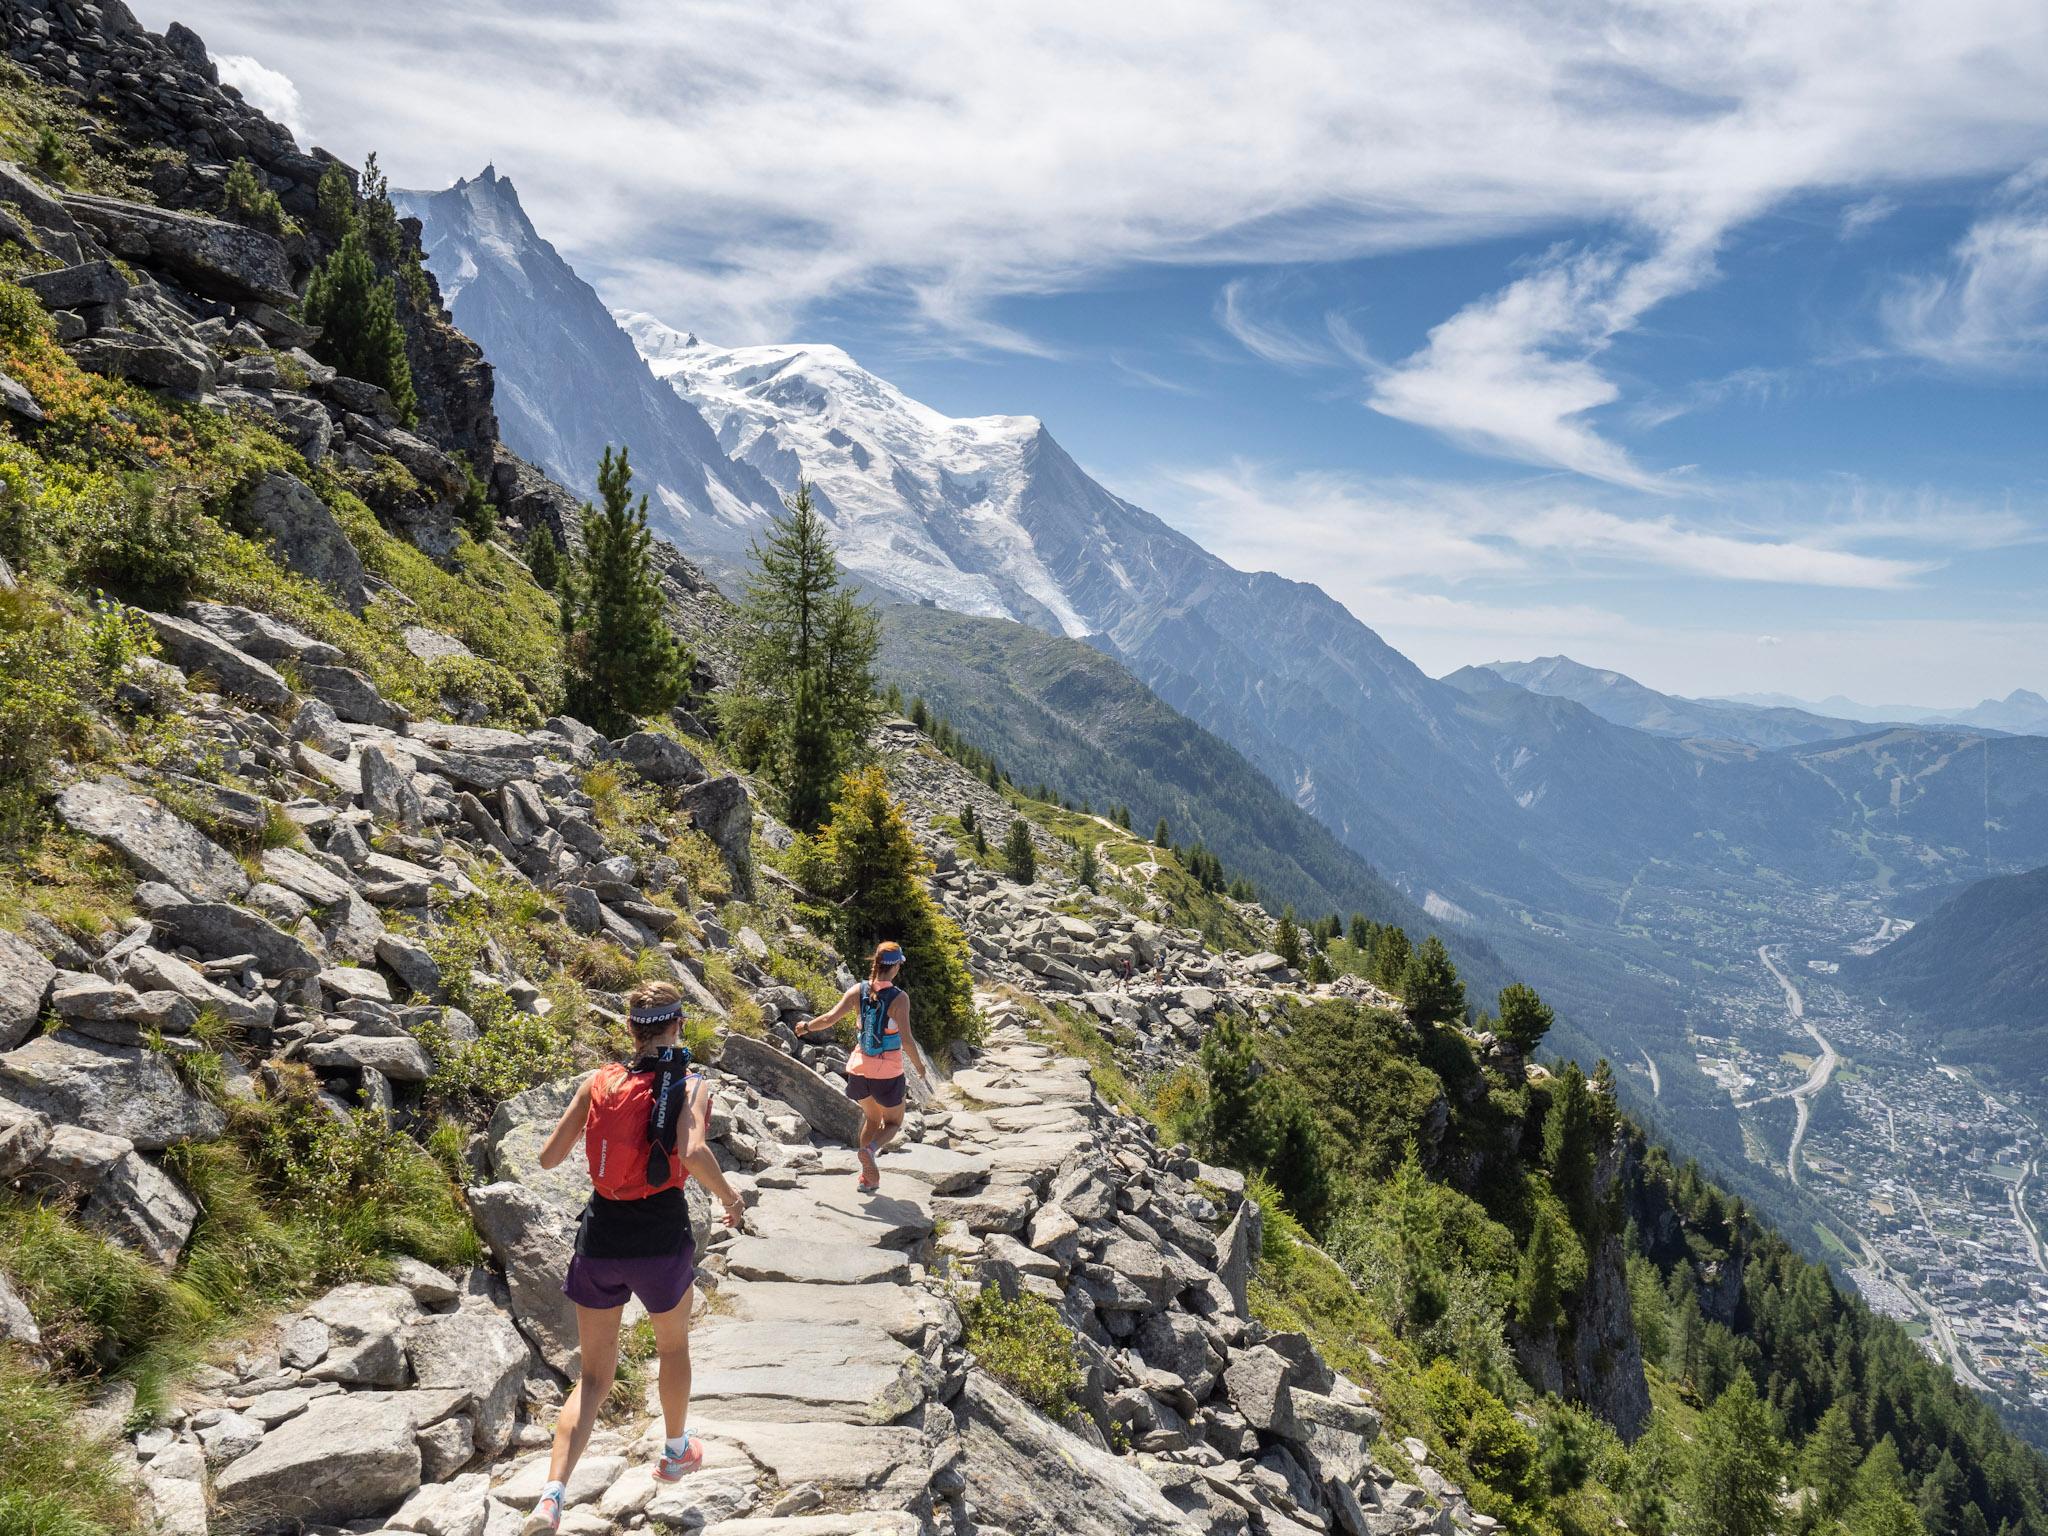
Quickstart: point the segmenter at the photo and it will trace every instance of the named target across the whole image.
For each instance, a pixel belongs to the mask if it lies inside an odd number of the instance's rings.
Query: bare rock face
[[[288,713],[296,708],[297,700],[289,685],[271,666],[233,645],[205,626],[172,615],[148,613],[147,618],[167,656],[187,673],[209,679],[225,693],[272,712]]]
[[[956,1406],[963,1444],[967,1495],[989,1523],[1023,1536],[1186,1536],[1192,1528],[1152,1481],[1132,1464],[1099,1449],[1040,1416],[998,1382],[974,1372]]]
[[[696,825],[717,847],[734,877],[736,895],[746,896],[752,890],[752,865],[750,849],[753,805],[750,793],[736,775],[727,773],[693,786],[683,792],[682,801]]]
[[[112,782],[81,782],[66,789],[55,802],[58,816],[70,829],[99,838],[116,848],[144,878],[159,881],[195,900],[232,901],[245,894],[251,882],[238,860],[159,803]]]
[[[421,1484],[422,1462],[412,1415],[373,1394],[343,1394],[315,1400],[302,1413],[271,1430],[256,1450],[230,1463],[213,1482],[219,1513],[228,1521],[248,1524],[277,1519],[336,1522],[384,1515]]]
[[[268,978],[296,979],[317,974],[321,967],[318,958],[299,941],[252,912],[231,903],[197,901],[160,907],[151,915],[156,928],[178,945],[187,945],[208,958],[253,954],[257,968]]]
[[[259,479],[240,510],[244,519],[265,535],[278,555],[292,569],[333,590],[352,611],[361,614],[370,600],[366,573],[357,550],[328,506],[306,484],[288,473],[272,472]]]
[[[508,1283],[514,1317],[550,1365],[567,1376],[576,1374],[579,1353],[574,1306],[560,1291],[561,1278],[573,1253],[574,1223],[570,1216],[517,1183],[501,1182],[472,1188],[467,1192],[472,1216]]]
[[[297,302],[283,245],[269,235],[246,226],[103,196],[72,193],[63,195],[64,207],[78,223],[94,228],[113,251],[126,257],[145,260],[167,271],[207,296],[232,301],[258,301],[286,307]]]
[[[143,1048],[108,1044],[65,1030],[38,1038],[0,1057],[0,1096],[56,1121],[127,1139],[140,1149],[159,1151],[179,1141],[217,1139],[226,1124],[219,1108],[189,1092],[160,1054]]]
[[[11,1049],[34,1031],[57,970],[37,948],[13,933],[0,930],[0,1050]]]

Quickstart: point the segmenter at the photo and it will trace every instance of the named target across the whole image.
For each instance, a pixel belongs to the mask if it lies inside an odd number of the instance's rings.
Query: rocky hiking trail
[[[403,1116],[416,1086],[479,1035],[451,988],[545,1021],[548,979],[492,939],[435,957],[455,905],[529,887],[541,925],[613,945],[682,984],[714,1040],[712,1146],[749,1209],[746,1231],[718,1228],[692,1185],[700,1258],[691,1425],[709,1447],[705,1468],[673,1487],[651,1479],[659,1426],[649,1361],[643,1401],[601,1426],[571,1485],[565,1532],[708,1527],[723,1536],[851,1536],[855,1533],[1378,1533],[1490,1527],[1407,1441],[1391,1468],[1374,1458],[1380,1422],[1367,1392],[1329,1370],[1305,1336],[1267,1333],[1247,1309],[1261,1220],[1238,1175],[1201,1164],[1101,1098],[1086,1065],[1046,1046],[1049,998],[1180,1059],[1207,1019],[1268,1009],[1286,974],[1266,959],[1208,954],[1198,936],[1096,901],[1089,920],[1069,912],[1084,897],[1057,871],[1028,888],[954,861],[931,839],[934,891],[965,927],[977,957],[985,1043],[948,1049],[945,1080],[920,1084],[876,1196],[858,1193],[837,1045],[799,1046],[787,1025],[812,1005],[773,975],[771,945],[804,943],[787,909],[736,900],[783,879],[753,856],[783,835],[736,775],[714,773],[679,739],[645,732],[609,741],[566,717],[525,733],[410,719],[353,674],[349,690],[276,702],[290,728],[191,682],[293,655],[307,637],[241,610],[200,605],[152,617],[193,729],[215,740],[246,790],[186,780],[178,803],[292,829],[289,843],[238,859],[158,794],[145,771],[77,778],[56,797],[59,818],[118,853],[137,876],[133,917],[89,952],[40,919],[0,948],[0,1174],[68,1191],[82,1221],[166,1267],[177,1263],[203,1215],[165,1151],[222,1137],[233,1102],[275,1092],[301,1063],[327,1112]],[[345,1283],[220,1347],[127,1447],[162,1536],[284,1529],[509,1536],[540,1491],[555,1412],[576,1369],[574,1311],[559,1290],[587,1187],[580,1154],[544,1173],[536,1154],[579,1078],[569,1074],[505,1099],[469,1143],[467,1206],[490,1259],[458,1273],[399,1258],[381,1283]],[[1039,1345],[1074,1352],[1074,1411],[1055,1424],[969,1354],[966,1313],[983,1287],[1046,1302]],[[680,815],[668,849],[702,836],[694,877],[649,834],[601,827],[585,784],[601,765]],[[1124,950],[1169,979],[1133,993],[1109,981]],[[0,1283],[0,1326],[33,1351],[35,1320]],[[200,1057],[219,1065],[212,1091],[188,1079]],[[586,1004],[602,1018],[620,999],[591,989]]]

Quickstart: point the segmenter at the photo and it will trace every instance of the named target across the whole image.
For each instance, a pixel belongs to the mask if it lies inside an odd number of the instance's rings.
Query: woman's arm
[[[797,1025],[795,1032],[800,1035],[807,1035],[835,1025],[846,1016],[858,997],[860,989],[858,984],[846,991],[832,1009]]]
[[[590,1103],[591,1081],[587,1076],[579,1086],[556,1126],[544,1144],[539,1155],[540,1166],[544,1169],[553,1169],[561,1163],[573,1149],[585,1126]]]
[[[701,1081],[692,1089],[691,1112],[685,1126],[684,1167],[722,1203],[725,1226],[740,1227],[744,1218],[744,1205],[726,1179],[707,1143],[710,1104],[708,1084]]]

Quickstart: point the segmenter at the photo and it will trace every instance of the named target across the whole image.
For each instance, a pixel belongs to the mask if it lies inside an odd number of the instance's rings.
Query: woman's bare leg
[[[668,1312],[652,1316],[659,1365],[658,1386],[667,1439],[673,1441],[685,1431],[691,1384],[691,1364],[689,1350],[689,1333],[691,1293],[686,1292],[682,1301]]]
[[[549,1481],[566,1483],[586,1446],[615,1380],[623,1308],[595,1309],[576,1306],[580,1355],[580,1374],[559,1414],[550,1464]]]

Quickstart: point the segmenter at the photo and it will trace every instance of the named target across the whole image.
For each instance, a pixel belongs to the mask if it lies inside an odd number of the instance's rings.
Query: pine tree
[[[1349,943],[1363,954],[1370,950],[1373,924],[1361,913],[1354,913],[1351,917],[1349,927]]]
[[[1562,1319],[1562,1292],[1559,1273],[1559,1241],[1554,1219],[1547,1209],[1539,1208],[1517,1272],[1516,1315],[1525,1331],[1541,1335],[1555,1329]]]
[[[1503,989],[1499,995],[1499,1016],[1494,1029],[1496,1036],[1526,1055],[1534,1052],[1554,1022],[1554,1013],[1531,987],[1518,982]]]
[[[237,222],[281,237],[298,232],[275,191],[264,182],[246,158],[238,158],[230,168],[223,187],[223,210],[227,217]]]
[[[1157,847],[1166,848],[1170,846],[1170,834],[1167,819],[1162,816],[1158,821],[1152,840]]]
[[[1292,905],[1284,907],[1274,932],[1274,951],[1290,969],[1300,970],[1304,963],[1303,943],[1297,927]]]
[[[522,557],[528,566],[536,584],[546,591],[554,591],[562,580],[562,562],[561,553],[550,528],[543,522],[537,521],[522,545]]]
[[[1076,875],[1077,882],[1087,888],[1093,890],[1098,888],[1100,875],[1095,845],[1091,842],[1080,843]]]
[[[976,830],[976,814],[972,804],[968,803],[963,805],[959,818],[963,831],[970,833]]]
[[[1019,816],[1012,819],[1004,846],[1005,867],[1010,878],[1020,884],[1032,884],[1036,878],[1036,849],[1024,818]]]
[[[1431,935],[1408,959],[1402,973],[1400,990],[1409,1019],[1418,1023],[1443,1025],[1462,1018],[1466,1004],[1464,987],[1439,936]]]
[[[360,222],[346,230],[337,249],[316,268],[309,280],[302,306],[305,321],[320,328],[321,334],[314,346],[315,355],[343,374],[380,386],[390,397],[402,421],[413,422],[418,405],[398,317],[396,290],[392,279],[379,275]]]
[[[1376,934],[1370,977],[1376,984],[1389,991],[1400,994],[1405,986],[1408,963],[1411,957],[1410,943],[1404,930],[1396,925],[1388,925]]]
[[[805,888],[825,900],[823,905],[805,912],[810,920],[830,927],[843,954],[865,956],[883,939],[901,943],[908,957],[903,980],[911,995],[914,1032],[919,1043],[932,1051],[950,1039],[973,1039],[977,1031],[966,945],[960,930],[935,904],[924,882],[930,870],[879,766],[871,765],[844,778],[825,825],[815,838],[801,837],[792,855],[793,868]]]
[[[463,463],[462,468],[465,478],[465,492],[457,512],[458,521],[471,538],[479,543],[485,543],[496,537],[498,530],[497,512],[489,497],[487,486],[469,465]]]
[[[1780,1529],[1779,1487],[1786,1457],[1767,1407],[1760,1401],[1749,1373],[1740,1371],[1701,1419],[1690,1463],[1682,1481],[1683,1512],[1679,1527],[1684,1536],[1769,1536]]]
[[[783,793],[788,821],[801,830],[814,829],[823,819],[830,796],[846,770],[867,757],[867,737],[881,710],[874,690],[873,667],[881,636],[875,611],[843,587],[826,522],[813,503],[807,482],[802,484],[752,550],[755,572],[748,580],[741,610],[748,626],[735,683],[720,695],[720,715],[736,756],[744,765],[764,772]],[[924,707],[920,698],[911,704],[914,722]]]
[[[1927,1529],[1914,1505],[1901,1492],[1886,1490],[1856,1502],[1843,1515],[1840,1529],[1848,1536],[1927,1536]]]
[[[1318,951],[1309,958],[1306,974],[1307,981],[1312,985],[1320,985],[1330,983],[1335,977],[1326,953]]]
[[[1593,1183],[1599,1147],[1593,1100],[1582,1070],[1576,1062],[1569,1062],[1554,1081],[1542,1131],[1542,1158],[1554,1188],[1570,1213],[1576,1230],[1589,1240],[1599,1235]]]
[[[649,561],[650,538],[644,494],[635,504],[630,489],[632,474],[626,449],[614,455],[608,446],[600,464],[598,483],[604,505],[601,511],[586,504],[583,512],[584,554],[566,585],[562,612],[568,650],[566,692],[570,713],[610,735],[631,729],[636,718],[668,709],[686,688],[691,662],[667,625],[661,591]]]
[[[1813,1507],[1823,1518],[1838,1516],[1850,1499],[1851,1485],[1862,1457],[1846,1403],[1837,1401],[1824,1413],[1807,1440],[1801,1456],[1800,1478],[1812,1492]]]

